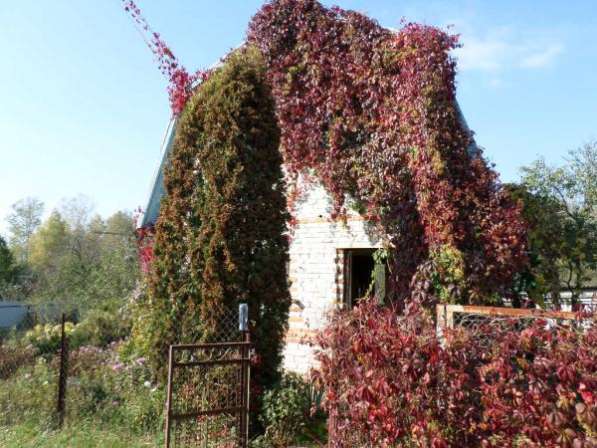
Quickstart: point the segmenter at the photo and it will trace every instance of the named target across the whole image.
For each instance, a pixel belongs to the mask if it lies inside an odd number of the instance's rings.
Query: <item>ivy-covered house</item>
[[[293,221],[290,239],[288,273],[292,303],[290,310],[284,355],[284,367],[289,370],[305,373],[313,366],[313,346],[311,342],[316,332],[324,326],[330,311],[341,308],[354,306],[366,293],[374,293],[381,301],[386,291],[386,265],[382,251],[375,252],[383,246],[375,226],[349,205],[342,219],[333,218],[333,201],[322,185],[315,181],[303,182],[303,189],[293,211]],[[165,193],[164,184],[164,169],[173,146],[177,120],[172,120],[168,125],[163,145],[161,159],[153,179],[144,212],[139,216],[138,229],[151,228],[158,219],[161,199]],[[472,154],[479,150],[473,142],[468,150]],[[467,125],[461,115],[462,125]]]
[[[263,102],[270,140],[257,142],[263,147],[276,145],[287,177],[286,188],[289,213],[289,257],[287,269],[291,300],[284,352],[284,367],[304,373],[313,364],[314,347],[309,343],[334,309],[354,306],[365,294],[395,305],[397,311],[413,304],[428,306],[441,302],[480,304],[500,299],[507,285],[526,262],[526,229],[519,207],[501,187],[497,175],[481,154],[457,104],[455,92],[456,63],[449,52],[458,45],[457,38],[434,27],[408,23],[398,32],[382,28],[377,22],[352,11],[324,7],[315,0],[276,0],[265,4],[250,23],[245,48],[250,48],[264,78],[252,87],[242,87],[252,100],[243,103],[253,115],[245,120],[236,108],[223,114],[209,106],[211,99],[225,105],[227,96],[237,96],[232,86],[216,92],[220,81],[193,86],[187,73],[170,60],[171,98],[178,121],[170,122],[162,156],[146,207],[139,221],[140,235],[157,223],[157,235],[191,264],[195,257],[216,248],[218,241],[185,251],[179,248],[212,231],[212,226],[193,234],[203,218],[183,207],[177,191],[203,196],[207,192],[197,174],[199,153],[209,168],[220,171],[203,179],[218,187],[227,181],[226,149],[215,155],[207,145],[222,142],[229,124],[236,129],[230,148],[237,159],[244,153],[253,157],[259,147],[247,145],[244,138],[264,123],[250,104],[259,103],[255,91],[272,100]],[[166,226],[158,219],[169,172],[176,172]],[[160,248],[168,268],[162,268],[160,285],[166,285],[169,275],[182,263]],[[269,223],[251,209],[236,210],[236,222],[246,222],[245,212],[262,227]],[[161,287],[161,296],[187,287],[178,284]],[[250,181],[243,177],[242,192],[250,198]],[[231,80],[244,70],[237,65],[228,72]],[[200,209],[217,222],[216,210],[204,208]],[[277,179],[263,191],[282,188]],[[255,180],[261,179],[259,169],[254,169]],[[165,47],[158,41],[157,54]],[[209,122],[211,135],[202,123]],[[168,60],[170,51],[160,53]],[[258,274],[265,279],[262,265]],[[178,231],[180,238],[169,237]],[[202,288],[210,285],[204,278]],[[195,295],[195,285],[188,286]]]

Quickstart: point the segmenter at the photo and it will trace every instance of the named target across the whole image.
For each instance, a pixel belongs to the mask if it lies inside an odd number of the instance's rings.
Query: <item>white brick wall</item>
[[[367,232],[366,224],[358,214],[350,211],[346,224],[330,220],[331,203],[330,198],[321,186],[315,185],[305,192],[302,200],[295,213],[298,223],[295,227],[289,250],[290,256],[289,274],[291,283],[291,297],[293,302],[289,319],[289,329],[284,355],[284,369],[306,374],[314,363],[314,349],[308,341],[314,332],[325,326],[327,314],[338,306],[339,294],[337,280],[341,280],[338,263],[338,249],[380,247],[373,234]]]

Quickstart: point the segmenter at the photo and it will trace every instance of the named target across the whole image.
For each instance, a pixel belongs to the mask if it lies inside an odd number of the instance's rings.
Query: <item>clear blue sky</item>
[[[105,216],[119,209],[132,209],[144,204],[160,154],[160,144],[170,115],[164,81],[142,40],[116,0],[2,0],[0,6],[0,138],[0,232],[5,231],[4,218],[13,202],[28,195],[43,199],[49,212],[63,198],[83,194],[93,199],[97,211]],[[443,26],[452,24],[465,46],[459,52],[458,96],[465,116],[490,160],[495,162],[505,181],[517,180],[519,167],[542,155],[557,164],[569,149],[597,137],[597,8],[595,1],[448,0],[337,0],[339,6],[364,12],[388,27],[398,27],[401,18]],[[209,66],[232,47],[242,42],[248,21],[262,2],[255,0],[137,0],[147,19],[158,30],[189,69]]]

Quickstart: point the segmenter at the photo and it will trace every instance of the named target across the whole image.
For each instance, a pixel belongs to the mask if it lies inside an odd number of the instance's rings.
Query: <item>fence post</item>
[[[60,356],[58,388],[57,405],[58,424],[59,428],[62,428],[64,422],[65,410],[65,402],[67,383],[68,355],[68,343],[65,328],[66,317],[65,313],[62,313],[61,326],[61,333]]]
[[[165,447],[170,448],[171,417],[172,401],[172,384],[173,378],[174,358],[173,354],[174,350],[171,344],[169,347],[168,362],[168,372],[167,393],[166,412],[165,435]]]
[[[249,422],[249,411],[250,381],[250,334],[248,324],[248,305],[244,303],[239,305],[239,329],[242,335],[243,342],[247,344],[242,344],[241,355],[241,420],[241,448],[246,448],[248,444]]]

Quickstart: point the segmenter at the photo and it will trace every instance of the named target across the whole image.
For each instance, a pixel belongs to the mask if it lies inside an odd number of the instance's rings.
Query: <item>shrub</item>
[[[24,346],[17,344],[11,344],[5,343],[0,346],[0,380],[9,378],[11,376],[21,367],[33,364],[35,360],[35,351],[31,345]]]
[[[85,345],[91,345],[100,347],[104,347],[108,345],[112,342],[118,341],[124,338],[129,334],[130,330],[128,323],[118,312],[113,312],[98,310],[91,310],[81,322],[75,327],[72,337],[72,344],[77,347]]]
[[[276,447],[288,447],[313,421],[313,415],[317,409],[320,401],[320,395],[316,393],[312,385],[297,374],[291,373],[286,373],[282,377],[280,382],[264,393],[262,403],[262,411],[259,418],[265,429],[265,434],[255,442],[253,446]]]
[[[276,382],[290,301],[285,267],[287,256],[285,187],[278,148],[279,134],[274,113],[274,104],[265,76],[265,69],[260,54],[254,48],[244,48],[235,52],[200,85],[178,121],[176,136],[164,177],[166,191],[156,226],[154,255],[149,282],[149,292],[141,317],[136,319],[134,333],[142,346],[149,348],[148,354],[158,374],[164,377],[168,345],[173,343],[216,340],[221,332],[222,318],[242,302],[249,303],[251,330],[260,364],[254,366],[252,377],[258,390]]]
[[[61,342],[61,324],[49,324],[38,324],[26,333],[24,338],[26,342],[32,345],[37,350],[37,354],[42,355],[48,355],[56,352],[59,350]],[[70,338],[73,334],[75,330],[75,324],[66,321],[65,326],[65,334]],[[78,341],[73,345],[78,346]]]
[[[78,423],[82,421],[95,422],[95,426],[129,427],[132,432],[139,434],[157,431],[161,428],[165,394],[163,389],[150,382],[150,370],[143,358],[124,363],[119,360],[117,344],[113,344],[105,348],[85,346],[71,352],[69,358],[68,381],[66,397],[66,424]],[[49,428],[56,418],[55,401],[59,367],[59,357],[50,355],[46,357],[38,357],[35,363],[22,366],[11,377],[0,382],[0,425],[11,425],[27,423],[37,425],[42,429]]]
[[[52,422],[52,418],[55,413],[56,379],[56,372],[48,365],[48,361],[44,357],[39,357],[34,364],[23,366],[8,378],[0,381],[0,426],[12,425],[26,422],[30,422],[47,429]]]
[[[69,322],[65,322],[65,333],[68,339],[69,350],[75,350],[83,346],[90,345],[100,347],[106,347],[111,343],[123,339],[130,330],[128,322],[117,313],[99,310],[91,310],[80,323],[76,324]],[[61,338],[61,324],[39,324],[25,333],[24,340],[35,348],[38,355],[50,355],[57,352],[60,348]]]
[[[150,381],[150,371],[143,357],[129,362],[122,362],[119,357],[117,343],[105,348],[85,346],[71,353],[69,360],[69,386],[67,396],[67,410],[73,419],[93,419],[108,424],[129,426],[139,433],[149,430],[156,430],[161,423],[165,392]]]
[[[360,443],[383,447],[413,446],[426,447],[466,446],[471,447],[497,447],[528,446],[540,447],[593,446],[597,443],[597,328],[593,325],[581,331],[572,328],[550,327],[539,320],[520,332],[514,326],[504,329],[487,326],[473,333],[465,330],[448,331],[444,341],[438,339],[432,319],[420,312],[398,317],[391,308],[380,308],[370,303],[364,303],[352,311],[337,315],[319,339],[322,349],[318,356],[322,366],[315,376],[326,389],[325,405],[334,423],[334,446],[356,446]],[[353,435],[353,439],[342,438],[343,433]]]

